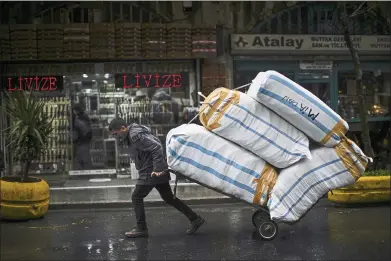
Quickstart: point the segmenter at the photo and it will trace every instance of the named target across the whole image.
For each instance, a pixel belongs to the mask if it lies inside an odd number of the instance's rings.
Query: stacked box
[[[64,34],[62,25],[56,25],[42,24],[37,26],[38,58],[41,60],[57,60],[63,58],[63,46]]]
[[[117,23],[115,26],[115,46],[116,58],[123,59],[136,59],[141,58],[141,28],[140,24],[128,23]]]
[[[9,26],[7,25],[1,25],[0,28],[0,60],[3,61],[7,61],[11,60],[11,56],[10,37],[10,33]]]
[[[37,38],[36,25],[15,24],[10,26],[10,35],[11,57],[12,60],[36,60],[38,56],[37,55]]]
[[[145,58],[155,59],[160,58],[166,58],[167,44],[167,30],[166,25],[156,24],[143,24],[141,32],[142,46],[142,56]]]
[[[99,23],[97,24],[90,24],[90,57],[96,59],[111,59],[115,58],[115,28],[114,24],[110,23]]]
[[[64,47],[64,59],[88,59],[90,56],[90,49],[89,51],[90,45],[89,24],[79,23],[81,24],[70,24],[64,25],[64,43],[63,41]]]
[[[167,58],[191,58],[192,54],[192,33],[190,24],[169,24],[167,27]]]
[[[193,28],[192,31],[192,51],[193,57],[198,58],[207,58],[216,57],[216,28]]]

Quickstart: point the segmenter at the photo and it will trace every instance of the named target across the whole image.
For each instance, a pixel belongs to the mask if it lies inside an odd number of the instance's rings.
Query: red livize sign
[[[21,76],[17,77],[3,77],[3,86],[6,86],[7,91],[11,92],[20,91],[57,91],[58,89],[62,89],[63,81],[63,76]]]
[[[133,88],[179,88],[183,86],[189,84],[189,78],[188,73],[179,73],[175,74],[165,73],[159,73],[151,74],[138,73],[134,74],[115,74],[115,83],[117,88],[122,88],[126,89]]]

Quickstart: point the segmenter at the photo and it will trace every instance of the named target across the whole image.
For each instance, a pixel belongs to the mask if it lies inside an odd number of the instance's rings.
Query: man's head
[[[128,129],[126,121],[121,118],[115,118],[109,123],[109,127],[108,128],[111,134],[112,135],[119,138],[120,140],[124,139],[127,135],[129,130]]]

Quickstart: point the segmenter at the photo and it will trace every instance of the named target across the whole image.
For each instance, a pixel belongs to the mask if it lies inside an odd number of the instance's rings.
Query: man
[[[75,169],[80,170],[88,170],[92,169],[92,164],[90,152],[90,144],[92,137],[92,133],[90,121],[89,117],[85,113],[83,107],[79,104],[75,104],[73,108],[73,142],[75,147],[75,151],[74,155],[75,159]]]
[[[205,221],[180,200],[174,197],[169,183],[170,177],[162,143],[150,131],[147,127],[136,124],[127,125],[123,119],[118,118],[111,121],[109,125],[109,131],[121,141],[125,141],[129,146],[131,156],[139,173],[139,178],[137,182],[136,187],[132,195],[132,201],[136,215],[137,227],[133,230],[124,234],[129,238],[148,237],[148,231],[145,214],[144,204],[143,199],[152,191],[153,187],[157,189],[162,199],[168,204],[174,207],[186,216],[190,221],[190,228],[185,232],[188,234],[194,234]]]

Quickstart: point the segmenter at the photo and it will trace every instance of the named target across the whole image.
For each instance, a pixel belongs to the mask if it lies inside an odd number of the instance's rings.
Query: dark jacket
[[[170,176],[168,172],[165,173],[158,177],[151,177],[151,172],[159,172],[166,171],[168,168],[164,151],[162,144],[158,138],[153,135],[147,127],[141,125],[135,124],[131,124],[129,127],[128,139],[128,143],[130,150],[130,154],[132,158],[139,173],[139,177],[137,183],[139,185],[154,185],[167,182],[170,180]]]
[[[92,138],[92,131],[89,117],[86,114],[82,113],[83,114],[76,115],[73,120],[73,142],[76,144],[89,144]]]

